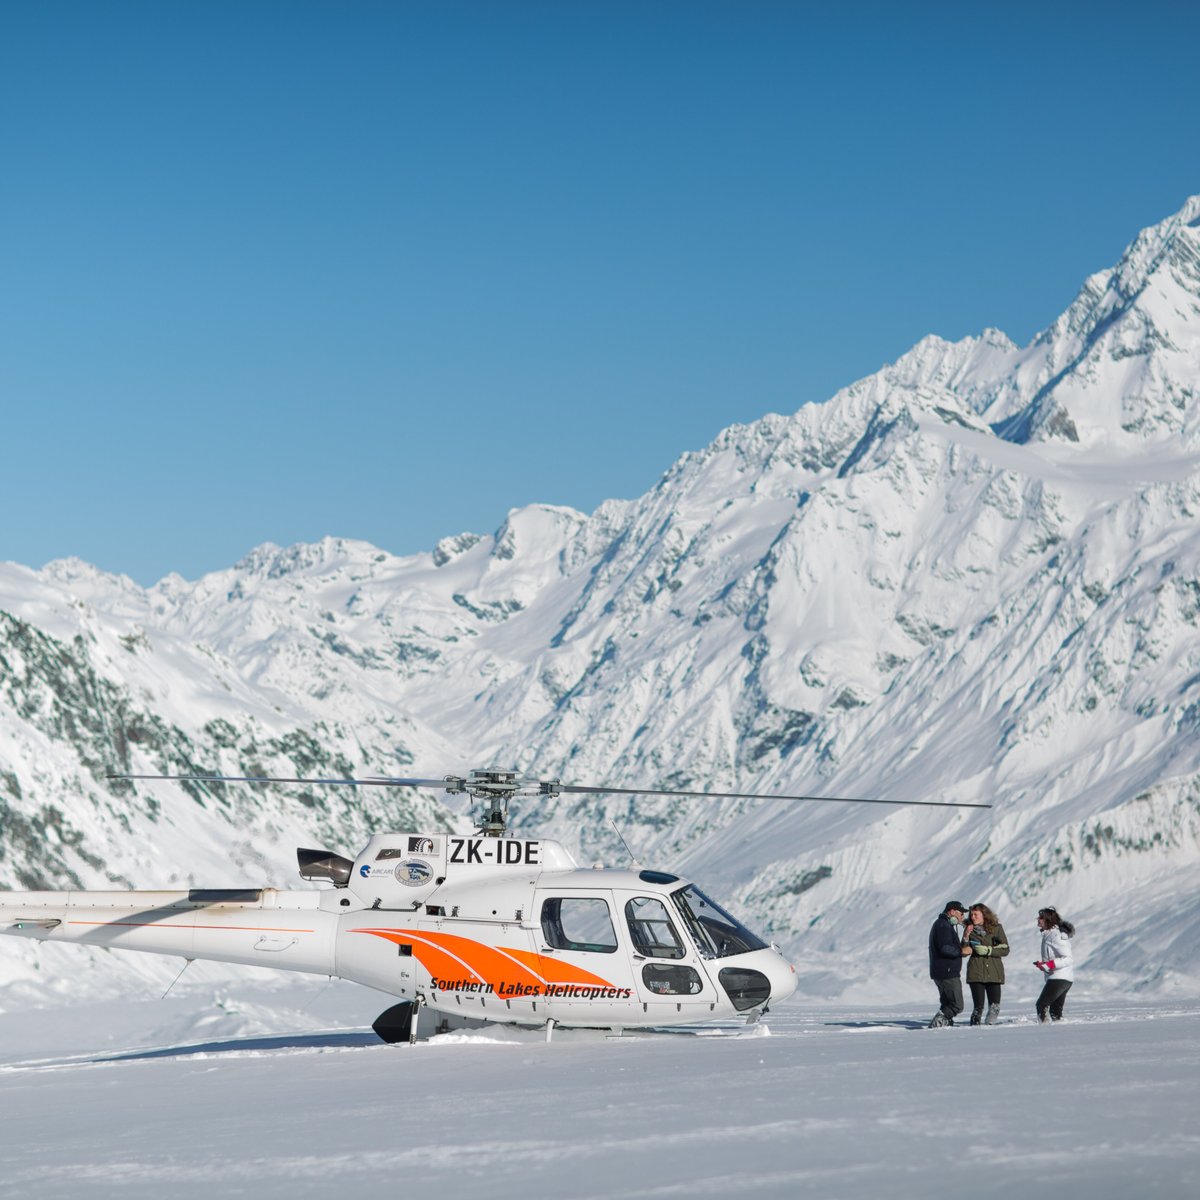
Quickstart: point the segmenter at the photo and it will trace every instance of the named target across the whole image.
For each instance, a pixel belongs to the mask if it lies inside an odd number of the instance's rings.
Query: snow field
[[[1194,1127],[1200,1064],[1200,1003],[1068,1001],[1067,1022],[1042,1027],[1017,1003],[997,1028],[923,1029],[933,1003],[904,1009],[783,1007],[762,1027],[728,1037],[663,1034],[613,1040],[598,1032],[559,1032],[548,1046],[540,1032],[499,1029],[445,1036],[414,1048],[381,1046],[365,1026],[379,1001],[364,989],[311,987],[192,993],[165,1001],[9,1012],[0,1018],[0,1195],[37,1194],[40,1200],[162,1196],[288,1198],[375,1191],[443,1196],[622,1198],[705,1196],[920,1198],[948,1188],[983,1197],[1192,1197],[1200,1186],[1200,1132]]]

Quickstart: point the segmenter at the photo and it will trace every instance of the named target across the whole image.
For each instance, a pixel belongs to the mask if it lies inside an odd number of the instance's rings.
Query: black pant
[[[959,977],[936,981],[938,989],[941,1014],[949,1021],[964,1010],[961,982]]]
[[[985,995],[989,1005],[1000,1005],[1002,984],[995,982],[970,982],[969,986],[972,998],[973,1009],[977,1012],[983,1011]]]
[[[1066,994],[1072,986],[1072,981],[1057,979],[1049,979],[1045,984],[1037,1001],[1037,1011],[1039,1019],[1044,1019],[1048,1014],[1051,1019],[1056,1021],[1062,1018]]]

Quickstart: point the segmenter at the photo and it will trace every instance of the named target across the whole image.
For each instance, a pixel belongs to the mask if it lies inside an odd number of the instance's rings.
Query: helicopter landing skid
[[[635,1029],[628,1029],[608,1034],[605,1040],[614,1041],[633,1041],[646,1036],[656,1036],[668,1034],[695,1037],[741,1038],[770,1036],[770,1030],[765,1023],[757,1022],[749,1024],[741,1023],[698,1024],[692,1025],[640,1027]]]

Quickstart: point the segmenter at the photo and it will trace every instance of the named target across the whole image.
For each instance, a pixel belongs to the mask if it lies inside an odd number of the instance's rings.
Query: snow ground
[[[761,1027],[730,1037],[665,1034],[613,1040],[598,1032],[560,1032],[548,1046],[542,1034],[501,1029],[445,1036],[414,1048],[382,1046],[366,1026],[387,1001],[363,988],[305,982],[285,989],[260,986],[173,992],[168,999],[13,1011],[0,1015],[0,1195],[79,1200],[103,1197],[252,1197],[263,1200],[385,1191],[388,1195],[599,1200],[692,1196],[907,1198],[958,1190],[976,1197],[1190,1197],[1200,1194],[1200,1001],[1097,1000],[1077,985],[1062,1025],[1043,1027],[1032,1021],[1030,998],[1010,987],[1004,1023],[994,1028],[924,1030],[933,1002],[905,1009],[783,1006]]]

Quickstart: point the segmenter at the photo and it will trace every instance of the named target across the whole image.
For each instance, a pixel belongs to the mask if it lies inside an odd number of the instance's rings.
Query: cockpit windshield
[[[766,948],[766,944],[710,899],[693,884],[672,893],[672,898],[703,958],[719,958]]]

